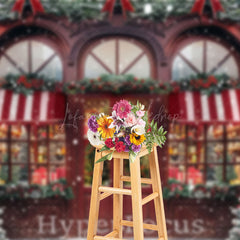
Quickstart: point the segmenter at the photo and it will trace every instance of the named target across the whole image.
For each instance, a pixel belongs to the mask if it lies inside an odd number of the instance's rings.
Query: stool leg
[[[149,159],[150,170],[152,181],[152,186],[153,192],[158,192],[159,194],[159,196],[158,197],[154,199],[154,203],[155,207],[156,218],[158,229],[158,235],[159,239],[162,239],[167,240],[167,233],[165,216],[163,200],[161,182],[159,168],[157,150],[155,146],[154,149],[152,153],[150,154]]]
[[[122,237],[122,228],[121,221],[123,217],[123,195],[121,194],[114,194],[113,199],[113,230],[116,230],[118,233],[117,237],[121,239]],[[120,178],[123,174],[123,159],[114,159],[114,164],[113,162],[114,167],[113,182],[113,187],[116,188],[123,188],[123,183]]]
[[[99,212],[100,198],[100,194],[99,190],[98,190],[102,183],[103,161],[99,163],[95,164],[94,167],[93,177],[92,186],[91,198],[90,207],[89,219],[88,228],[87,240],[93,240],[95,235],[96,235],[97,231],[98,220]],[[96,150],[95,155],[95,162],[99,159],[101,158],[102,154]]]
[[[137,157],[133,163],[129,160],[130,166],[131,183],[132,197],[132,204],[133,220],[134,240],[142,240],[144,239],[143,226],[143,220],[142,201],[142,194],[141,181],[140,162],[140,158]]]

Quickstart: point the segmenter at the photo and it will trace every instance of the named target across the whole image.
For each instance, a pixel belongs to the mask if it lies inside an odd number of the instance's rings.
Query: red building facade
[[[43,186],[64,178],[73,190],[74,197],[71,201],[58,197],[39,199],[36,192],[32,191],[33,198],[1,200],[1,205],[5,206],[4,225],[8,238],[79,237],[86,237],[87,225],[91,186],[93,150],[89,145],[86,136],[86,119],[89,114],[101,111],[107,112],[115,101],[124,98],[134,101],[139,100],[149,107],[149,112],[170,132],[166,146],[159,151],[160,170],[163,184],[167,186],[169,179],[174,179],[192,188],[199,184],[207,186],[224,182],[232,186],[240,183],[239,128],[240,116],[228,116],[224,105],[215,105],[216,117],[201,111],[203,118],[197,117],[188,109],[203,109],[204,103],[200,96],[187,98],[175,95],[138,93],[133,90],[131,93],[118,95],[104,92],[83,94],[66,95],[44,92],[26,96],[6,90],[0,90],[0,132],[1,170],[0,181],[3,186],[10,181],[15,187],[35,184]],[[56,81],[74,83],[84,78],[97,78],[104,74],[122,75],[131,74],[139,78],[152,78],[161,83],[177,81],[188,76],[201,73],[214,74],[228,74],[231,78],[239,79],[240,28],[238,24],[231,21],[222,21],[205,16],[200,17],[191,15],[169,20],[163,23],[146,20],[136,20],[126,21],[119,15],[113,16],[112,21],[88,20],[72,23],[65,19],[46,14],[13,21],[1,21],[0,26],[0,62],[1,78],[10,73],[23,75],[30,74],[46,75]],[[234,201],[209,198],[196,191],[193,198],[175,196],[165,200],[165,207],[169,237],[225,238],[231,225],[231,216],[229,208],[234,205]],[[111,230],[111,197],[103,202],[100,215],[99,232],[104,234]],[[153,205],[148,204],[143,212],[147,223],[154,223]],[[111,177],[112,171],[111,162],[107,162],[104,178],[104,184],[111,185]],[[124,201],[124,215],[128,219],[132,211],[127,197]],[[142,175],[148,176],[147,160],[142,159]],[[184,105],[190,98],[199,98],[198,106],[194,100],[189,107]],[[131,229],[125,228],[125,235],[132,236]],[[154,233],[146,230],[146,236],[155,237]],[[144,187],[143,195],[148,193],[151,189]],[[231,97],[222,102],[228,101],[231,109]],[[238,107],[238,93],[234,94]],[[210,105],[209,112],[214,108]],[[240,111],[234,108],[232,112]]]

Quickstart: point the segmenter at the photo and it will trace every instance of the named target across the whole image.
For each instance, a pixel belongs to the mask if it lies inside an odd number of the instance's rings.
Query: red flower
[[[105,145],[109,148],[115,147],[114,146],[114,144],[111,138],[109,138],[105,141]]]
[[[123,152],[125,150],[125,146],[123,142],[121,141],[118,142],[117,141],[115,147],[117,152]]]

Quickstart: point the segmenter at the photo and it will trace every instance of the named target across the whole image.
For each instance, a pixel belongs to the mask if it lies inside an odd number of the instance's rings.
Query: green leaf
[[[108,160],[111,160],[112,158],[113,152],[110,153],[101,158],[96,162],[95,163],[95,164],[98,163]]]
[[[105,146],[101,148],[100,151],[101,152],[108,150],[109,150],[111,149],[106,146]]]
[[[136,153],[132,151],[130,151],[129,154],[129,160],[133,163],[135,160],[138,154],[139,153]]]

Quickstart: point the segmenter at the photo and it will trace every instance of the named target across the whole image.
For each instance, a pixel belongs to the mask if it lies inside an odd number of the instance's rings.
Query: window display
[[[226,182],[230,184],[240,184],[240,143],[237,136],[240,128],[239,125],[201,125],[193,126],[176,124],[170,124],[170,131],[169,135],[171,136],[168,149],[169,157],[169,170],[168,177],[190,185],[204,184],[211,185]],[[183,128],[185,132],[183,135]]]
[[[12,183],[24,185],[33,184],[45,185],[49,183],[66,177],[65,159],[66,155],[65,136],[64,131],[59,128],[59,125],[55,124],[49,126],[39,127],[32,125],[6,125],[2,124],[0,127],[3,133],[0,139],[0,184]]]

